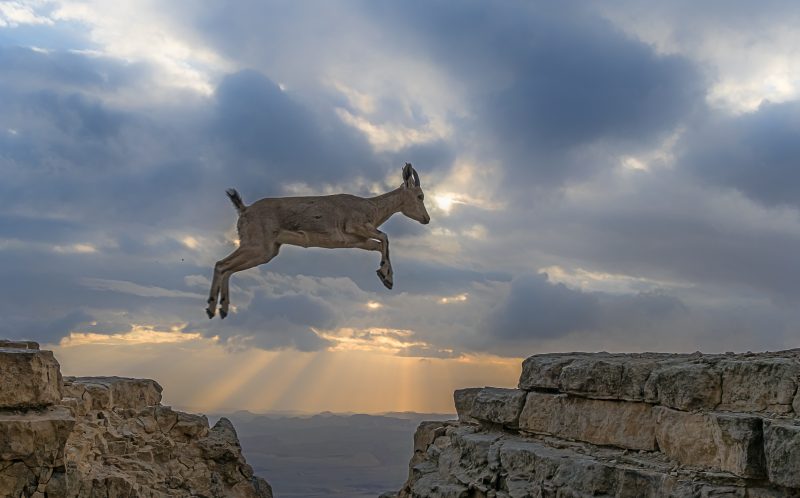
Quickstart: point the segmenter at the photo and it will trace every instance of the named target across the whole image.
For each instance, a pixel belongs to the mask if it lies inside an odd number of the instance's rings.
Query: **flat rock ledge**
[[[517,390],[489,387],[461,389],[453,394],[459,421],[423,422],[417,430],[408,479],[398,497],[496,498],[607,496],[620,497],[800,497],[800,349],[780,352],[736,354],[635,354],[579,353],[534,355],[525,360]]]
[[[61,377],[59,364],[50,351],[42,351],[35,342],[0,340],[0,487],[0,497],[27,498],[75,498],[120,497],[131,498],[194,497],[272,498],[272,491],[268,483],[254,474],[242,455],[235,428],[223,417],[211,428],[205,416],[180,412],[161,404],[161,386],[153,380],[115,377]]]

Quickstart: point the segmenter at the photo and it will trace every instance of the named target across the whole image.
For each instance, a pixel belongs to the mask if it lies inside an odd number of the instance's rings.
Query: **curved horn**
[[[411,171],[411,172],[414,178],[414,182],[416,187],[420,187],[420,180],[418,175],[415,169],[414,170],[412,166]]]
[[[405,165],[403,169],[403,180],[406,181],[410,178],[413,168],[410,163],[405,163]]]

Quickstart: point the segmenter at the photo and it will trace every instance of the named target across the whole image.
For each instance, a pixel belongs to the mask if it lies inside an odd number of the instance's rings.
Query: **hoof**
[[[208,308],[205,310],[209,319],[211,319],[213,318],[215,314],[213,309]]]
[[[220,314],[220,318],[223,319],[228,315],[228,312],[226,310],[220,309],[219,314]]]
[[[384,277],[382,273],[381,273],[379,269],[376,273],[381,281],[384,285],[386,288],[391,290],[393,286],[393,282]]]

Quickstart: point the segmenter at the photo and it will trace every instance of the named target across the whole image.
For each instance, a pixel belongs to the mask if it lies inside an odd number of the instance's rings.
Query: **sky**
[[[800,347],[800,40],[798,3],[785,1],[570,2],[439,0],[190,2],[33,0],[0,2],[0,271],[0,336],[37,340],[55,351],[67,375],[122,375],[156,378],[165,388],[165,402],[201,411],[268,410],[381,412],[402,410],[452,412],[452,389],[484,385],[515,386],[522,357],[558,351],[755,351]],[[387,290],[375,276],[380,256],[362,250],[285,247],[270,264],[236,274],[231,281],[232,314],[225,320],[207,320],[204,311],[213,264],[236,248],[236,214],[223,191],[235,186],[248,204],[265,197],[340,193],[372,196],[400,187],[404,162],[415,164],[432,221],[426,226],[397,214],[383,226],[392,247],[394,290]]]

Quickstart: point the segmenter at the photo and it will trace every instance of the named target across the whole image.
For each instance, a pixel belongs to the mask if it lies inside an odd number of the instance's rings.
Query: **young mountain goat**
[[[228,189],[227,193],[239,213],[238,230],[241,245],[232,253],[216,263],[206,311],[210,319],[215,315],[218,295],[220,317],[224,319],[229,311],[229,281],[232,274],[266,263],[277,255],[281,245],[286,244],[304,247],[337,248],[356,248],[381,252],[382,259],[376,274],[389,290],[393,285],[393,271],[390,263],[388,236],[377,228],[398,212],[423,224],[429,224],[430,218],[424,204],[424,196],[417,173],[410,163],[406,163],[403,169],[403,184],[397,189],[372,198],[364,198],[346,194],[306,197],[264,198],[247,207],[235,189]]]

